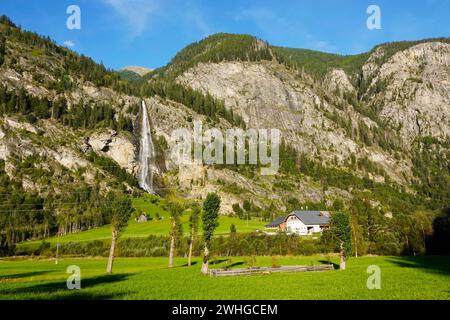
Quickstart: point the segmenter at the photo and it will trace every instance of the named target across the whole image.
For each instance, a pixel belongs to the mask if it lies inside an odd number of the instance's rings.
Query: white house
[[[277,229],[278,232],[284,232],[288,234],[306,235],[310,235],[314,233],[320,233],[329,226],[329,220],[330,214],[326,211],[293,211],[288,215],[284,217],[279,217],[269,224],[265,226],[267,230],[268,229]]]

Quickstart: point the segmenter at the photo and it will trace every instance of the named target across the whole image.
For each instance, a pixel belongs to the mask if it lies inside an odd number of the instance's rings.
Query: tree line
[[[29,94],[26,90],[22,88],[17,91],[8,90],[7,87],[0,84],[0,115],[5,114],[22,114],[29,122],[33,123],[40,119],[54,119],[59,121],[63,124],[76,129],[78,128],[89,129],[105,127],[133,132],[133,124],[131,118],[121,114],[117,115],[111,105],[104,103],[86,104],[82,99],[76,104],[69,107],[67,100],[62,96],[51,101],[45,97],[36,97]]]
[[[115,195],[112,193],[102,196],[98,187],[82,184],[74,186],[70,185],[58,195],[53,193],[44,196],[34,192],[27,192],[22,188],[21,179],[11,179],[5,170],[5,161],[0,159],[0,254],[7,254],[14,248],[15,243],[36,239],[45,239],[57,234],[62,235],[73,233],[97,227],[110,223],[111,219],[110,208]],[[20,161],[21,168],[15,169],[30,174],[39,169],[34,169],[33,160]],[[46,175],[53,176],[53,171],[39,172],[39,176]]]
[[[158,80],[152,80],[141,86],[140,95],[149,97],[157,95],[161,97],[169,99],[182,104],[199,114],[205,115],[213,121],[216,122],[220,118],[226,119],[229,123],[239,127],[244,127],[244,120],[237,114],[233,113],[233,110],[226,108],[223,101],[215,98],[209,94],[203,94],[198,91],[183,86],[173,81],[169,80],[164,81]]]

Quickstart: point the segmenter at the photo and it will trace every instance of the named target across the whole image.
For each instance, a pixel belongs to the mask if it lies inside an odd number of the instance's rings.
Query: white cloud
[[[67,40],[62,43],[67,47],[72,48],[76,45],[75,44],[74,42],[70,40]]]
[[[131,30],[130,37],[133,38],[138,36],[143,33],[146,29],[149,22],[149,18],[153,15],[158,12],[160,6],[159,1],[155,0],[103,0],[104,3],[112,7],[112,8],[116,13],[119,16],[130,26]]]

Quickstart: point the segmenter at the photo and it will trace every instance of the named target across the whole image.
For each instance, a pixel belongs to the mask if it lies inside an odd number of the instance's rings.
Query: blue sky
[[[354,54],[370,50],[373,46],[382,42],[419,39],[444,36],[450,36],[450,0],[296,0],[279,0],[275,1],[261,0],[230,0],[224,1],[208,0],[85,0],[0,0],[0,14],[6,14],[25,29],[34,31],[51,37],[59,44],[65,44],[78,52],[91,57],[98,62],[102,61],[107,67],[118,69],[125,66],[136,65],[153,68],[165,65],[177,52],[188,44],[218,32],[243,33],[255,35],[275,45],[312,49],[342,54]],[[372,4],[378,5],[381,10],[382,30],[369,30],[366,26],[366,21],[369,16],[366,12],[367,7]],[[69,16],[66,12],[67,7],[74,4],[81,8],[81,30],[70,30],[66,28],[66,21]]]

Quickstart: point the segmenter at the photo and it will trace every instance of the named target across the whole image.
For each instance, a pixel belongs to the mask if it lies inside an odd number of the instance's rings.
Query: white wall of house
[[[292,215],[294,216],[289,216],[286,221],[286,232],[288,233],[292,233],[300,235],[309,235],[315,233],[321,232],[322,228],[318,225],[306,225],[299,219],[296,216]]]
[[[296,216],[289,216],[286,221],[286,232],[289,233],[294,233],[300,235],[306,235],[308,234],[308,230],[306,225],[301,222]]]

